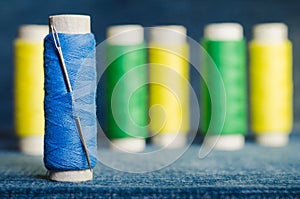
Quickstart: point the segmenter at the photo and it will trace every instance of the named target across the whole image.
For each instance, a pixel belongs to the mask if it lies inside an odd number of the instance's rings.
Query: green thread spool
[[[205,141],[208,143],[216,143],[215,148],[222,150],[236,150],[242,148],[244,144],[244,136],[247,131],[247,97],[246,74],[246,50],[245,41],[243,38],[243,29],[239,24],[229,23],[222,23],[220,24],[211,24],[207,26],[204,31],[204,38],[202,42],[203,47],[214,62],[220,73],[224,84],[226,96],[225,107],[219,107],[221,108],[225,108],[226,114],[223,129],[218,137],[217,133],[214,135],[207,135]],[[202,82],[202,98],[201,107],[202,111],[201,120],[201,130],[205,133],[209,127],[211,115],[211,105],[209,92],[204,82]],[[209,67],[215,67],[210,64],[207,57],[203,57],[204,63],[203,67],[207,76],[210,76]],[[213,83],[214,79],[212,75],[209,82]],[[219,89],[216,85],[214,89]]]
[[[144,42],[143,29],[140,25],[121,25],[119,26],[113,26],[108,29],[107,34],[108,38],[107,43],[107,50],[106,48],[108,67],[106,73],[107,101],[107,127],[108,131],[107,134],[111,142],[111,148],[119,150],[123,150],[131,152],[138,152],[144,150],[145,146],[145,138],[147,135],[148,111],[147,105],[148,97],[148,88],[146,84],[147,79],[146,56],[146,47]]]

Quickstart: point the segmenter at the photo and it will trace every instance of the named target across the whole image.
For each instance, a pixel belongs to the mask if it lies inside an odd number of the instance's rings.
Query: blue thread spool
[[[75,115],[80,118],[83,135],[88,151],[91,167],[94,167],[97,161],[96,152],[97,154],[96,133],[97,129],[96,122],[96,111],[95,104],[96,82],[95,59],[95,42],[94,37],[90,32],[90,17],[79,15],[57,15],[49,17],[49,24],[55,27],[57,31],[65,61],[67,74],[73,91],[69,92],[66,86],[66,78],[64,78],[63,72],[58,53],[54,43],[53,35],[49,34],[45,39],[44,65],[45,67],[45,100],[44,104],[45,108],[45,145],[44,162],[46,167],[50,173],[50,179],[56,181],[64,181],[75,182],[91,180],[93,176],[92,170],[90,170],[87,159],[84,152],[83,143],[80,138],[79,131],[75,121]]]

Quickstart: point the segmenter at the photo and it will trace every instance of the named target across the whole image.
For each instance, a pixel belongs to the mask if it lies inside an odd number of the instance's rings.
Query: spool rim
[[[25,24],[27,25],[22,25],[19,27],[18,34],[18,38],[21,39],[28,41],[35,42],[42,42],[45,37],[48,33],[48,27],[47,25],[29,24]]]
[[[181,148],[185,146],[186,146],[187,142],[187,138],[185,134],[175,133],[163,133],[165,134],[160,134],[153,136],[151,140],[153,143],[153,144],[158,146],[161,147],[172,149],[177,148]]]
[[[187,30],[184,26],[180,25],[162,25],[160,26],[155,26],[150,28],[150,41],[154,43],[156,43],[160,45],[170,45],[186,43],[186,40]]]
[[[42,156],[43,155],[44,143],[44,135],[34,135],[32,136],[25,136],[20,138],[20,150],[24,153],[30,155],[38,156]]]
[[[49,179],[53,181],[64,182],[81,182],[88,181],[93,179],[93,174],[92,170],[87,169],[85,170],[64,171],[49,171]]]
[[[256,135],[256,139],[259,144],[266,147],[282,147],[287,145],[289,141],[289,134],[282,132],[267,132],[260,134]]]
[[[118,151],[133,152],[139,152],[143,151],[146,147],[146,143],[145,139],[141,138],[122,138],[118,139],[112,139],[110,145],[111,149]]]
[[[253,39],[256,41],[264,43],[277,43],[282,42],[288,39],[288,28],[286,24],[282,23],[261,23],[263,24],[258,24],[254,26],[252,31],[253,33]]]
[[[208,135],[205,139],[205,145],[210,145],[211,147],[214,143],[214,149],[218,150],[229,151],[239,150],[240,149],[244,147],[245,141],[244,135],[240,134],[233,134],[231,135],[219,135],[221,136],[213,135]]]
[[[137,24],[131,24],[129,25],[116,25],[108,27],[107,30],[106,35],[107,33],[107,41],[109,44],[116,45],[136,45],[142,43],[144,40],[144,30],[142,26]]]
[[[62,14],[60,15],[55,15],[49,16],[49,32],[51,32],[51,28],[50,26],[51,24],[54,25],[58,33],[73,34],[84,34],[91,33],[91,27],[90,23],[91,20],[89,15],[85,15],[67,14]]]
[[[204,38],[211,40],[224,41],[239,40],[243,39],[243,27],[238,23],[213,23],[205,26],[204,31]]]

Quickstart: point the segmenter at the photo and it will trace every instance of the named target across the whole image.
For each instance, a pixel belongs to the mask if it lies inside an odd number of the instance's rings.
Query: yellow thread
[[[150,74],[149,81],[150,79],[149,103],[151,118],[150,127],[150,131],[152,134],[161,133],[161,134],[170,133],[177,134],[178,132],[183,133],[187,133],[189,129],[189,94],[188,83],[189,75],[188,50],[188,45],[186,44],[174,46],[162,46],[158,44],[152,43],[149,49]]]
[[[292,44],[288,41],[277,44],[264,44],[253,41],[250,44],[250,83],[251,81],[250,96],[252,127],[253,131],[258,134],[263,133],[278,133],[276,132],[288,133],[291,131],[293,118],[292,101]]]
[[[15,121],[16,131],[18,135],[22,137],[38,135],[44,135],[44,110],[43,108],[44,92],[43,88],[44,84],[43,59],[43,42],[28,42],[18,38],[15,42]]]

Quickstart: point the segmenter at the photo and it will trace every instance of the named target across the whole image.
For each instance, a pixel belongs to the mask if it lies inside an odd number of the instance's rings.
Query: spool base
[[[114,150],[118,151],[135,152],[140,152],[144,150],[146,146],[146,142],[145,139],[137,138],[120,138],[122,139],[117,139],[111,140],[110,147]]]
[[[169,133],[170,134],[160,134],[156,135],[152,138],[152,142],[153,144],[164,148],[168,148],[171,149],[184,147],[186,145],[187,141],[186,135]]]
[[[42,156],[43,154],[44,148],[43,150],[44,144],[44,136],[42,135],[38,135],[34,136],[22,137],[21,136],[19,146],[21,151],[24,153],[29,155]]]
[[[241,149],[244,145],[245,141],[245,139],[243,135],[221,135],[219,136],[208,136],[205,138],[205,142],[204,145],[210,145],[208,146],[214,145],[214,149],[217,150],[230,151],[237,150]]]
[[[256,135],[256,139],[259,144],[263,146],[270,147],[282,147],[287,145],[289,141],[289,135],[286,133],[266,133],[262,134]]]
[[[93,173],[91,170],[87,169],[88,170],[69,171],[50,171],[49,178],[49,179],[53,181],[64,182],[81,182],[88,181],[93,179]]]

